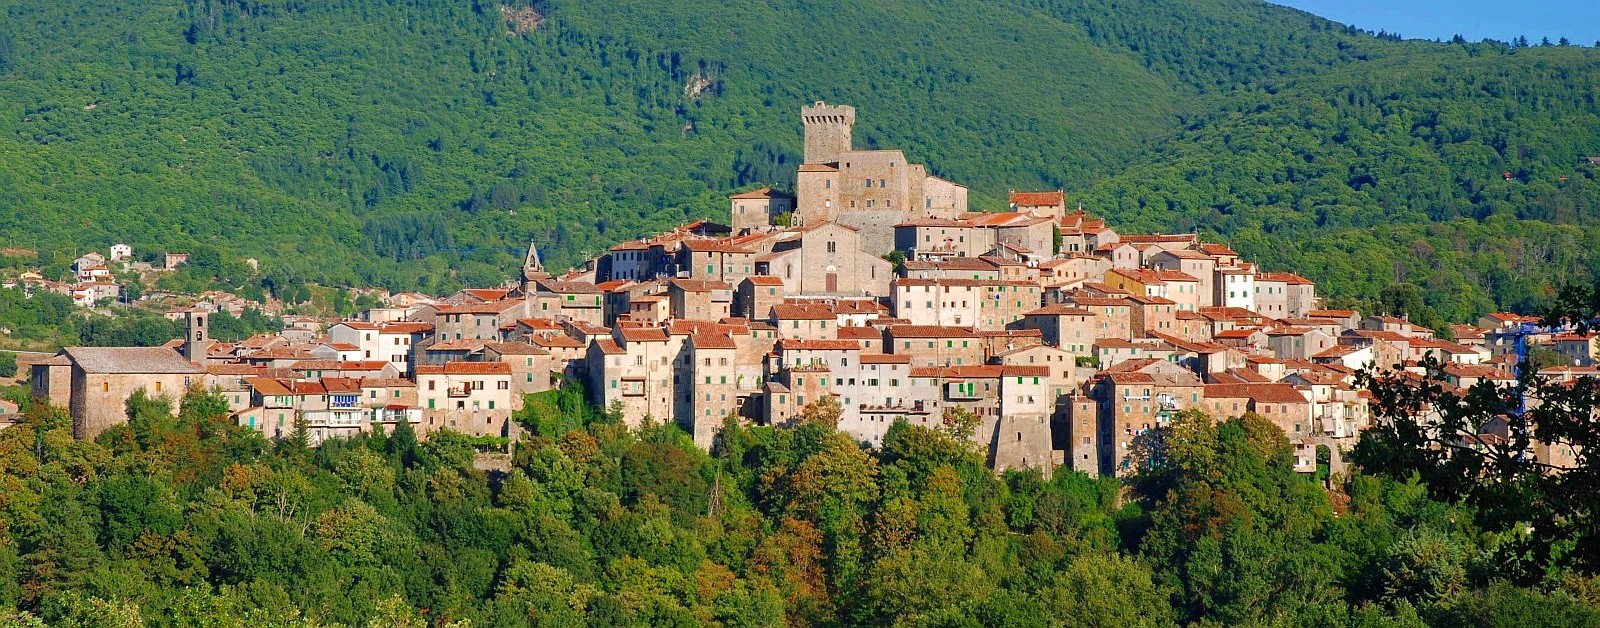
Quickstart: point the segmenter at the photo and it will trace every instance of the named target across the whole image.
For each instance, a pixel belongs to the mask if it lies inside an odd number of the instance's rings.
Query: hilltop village
[[[1501,313],[1449,330],[1450,342],[1406,320],[1324,308],[1312,280],[1257,266],[1226,247],[1189,234],[1124,234],[1068,202],[1063,191],[1013,191],[1003,211],[971,211],[965,187],[931,175],[899,150],[858,150],[852,145],[853,107],[819,103],[801,108],[805,147],[793,194],[765,188],[732,195],[726,224],[697,221],[653,237],[621,242],[577,271],[552,275],[531,245],[520,278],[504,286],[464,290],[437,298],[413,293],[393,295],[355,320],[294,319],[284,332],[227,344],[210,340],[207,308],[181,311],[186,337],[163,347],[72,347],[28,367],[33,396],[70,409],[77,437],[90,438],[124,420],[124,401],[136,391],[173,396],[197,384],[221,390],[239,424],[280,439],[303,426],[314,443],[405,422],[422,434],[444,429],[514,439],[524,396],[580,381],[595,405],[615,411],[632,427],[649,420],[678,423],[702,448],[711,448],[727,419],[770,426],[823,417],[868,446],[877,446],[895,421],[936,427],[958,408],[978,419],[974,435],[996,470],[1025,467],[1114,476],[1132,472],[1136,438],[1190,408],[1223,418],[1253,411],[1281,427],[1295,446],[1299,471],[1315,471],[1319,446],[1329,449],[1333,465],[1369,423],[1368,396],[1353,385],[1357,369],[1439,359],[1453,386],[1513,379],[1510,333],[1525,319]],[[1575,365],[1544,372],[1554,378],[1594,372],[1594,336],[1533,337]],[[88,260],[84,282],[102,284],[95,260]]]

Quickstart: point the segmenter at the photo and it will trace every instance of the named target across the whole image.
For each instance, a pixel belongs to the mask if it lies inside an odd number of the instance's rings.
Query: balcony
[[[463,385],[452,386],[447,389],[447,397],[468,397],[474,389],[470,384],[461,384]]]
[[[418,408],[413,408],[402,406],[391,406],[372,410],[371,421],[375,423],[397,423],[403,420],[409,423],[420,423],[422,418],[422,410]]]

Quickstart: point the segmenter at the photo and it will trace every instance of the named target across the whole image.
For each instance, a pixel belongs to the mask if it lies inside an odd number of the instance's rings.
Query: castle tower
[[[210,347],[214,344],[209,335],[208,312],[192,311],[185,312],[185,337],[183,347],[183,355],[188,361],[204,365],[207,359]]]
[[[813,106],[803,106],[801,111],[804,128],[804,162],[808,164],[838,163],[840,154],[852,150],[852,129],[855,119],[855,109],[847,105],[829,105],[822,101],[817,101]]]

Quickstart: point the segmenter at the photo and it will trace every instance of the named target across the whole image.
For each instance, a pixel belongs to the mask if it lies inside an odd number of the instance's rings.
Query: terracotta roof
[[[213,375],[258,375],[264,369],[244,364],[218,364],[206,366],[206,373]]]
[[[624,354],[627,352],[619,346],[615,341],[609,338],[596,338],[593,343],[602,353],[611,354]]]
[[[381,370],[390,363],[382,361],[349,361],[327,360],[301,360],[290,364],[288,368],[298,371],[317,370],[352,371],[369,371]]]
[[[808,164],[801,164],[796,171],[801,172],[838,172],[838,167],[824,164]]]
[[[508,375],[511,373],[510,364],[503,362],[472,362],[455,361],[432,365],[417,365],[416,370],[417,375],[430,374],[443,374],[450,375],[461,374],[465,375],[484,374],[504,374]]]
[[[946,218],[925,217],[907,220],[894,225],[895,228],[908,227],[939,227],[962,228],[973,228],[974,226],[971,222]]]
[[[480,349],[485,346],[485,341],[481,339],[462,339],[456,340],[439,342],[425,348],[424,351],[472,351]]]
[[[247,380],[247,384],[251,386],[253,390],[265,396],[278,396],[294,394],[294,391],[284,382],[275,379],[263,378],[254,378]]]
[[[393,334],[412,334],[432,331],[435,327],[431,324],[426,322],[397,321],[383,324],[379,326],[380,333]]]
[[[484,346],[502,355],[549,355],[549,351],[529,343],[525,342],[485,342]]]
[[[190,362],[177,352],[170,349],[158,347],[71,347],[62,350],[79,368],[88,373],[107,374],[204,374],[205,370]]]
[[[625,342],[664,342],[669,339],[665,331],[658,327],[619,327],[617,331]]]
[[[841,326],[836,328],[836,337],[840,339],[861,340],[882,340],[882,330],[877,328],[868,327]]]
[[[1354,310],[1321,309],[1322,310],[1311,310],[1307,312],[1307,316],[1313,318],[1330,318],[1343,319],[1352,317],[1359,314]]]
[[[1307,403],[1309,399],[1291,384],[1279,383],[1248,383],[1244,384],[1206,384],[1204,393],[1207,398],[1247,398],[1259,403]]]
[[[582,342],[570,336],[563,334],[538,334],[527,337],[527,341],[531,344],[542,347],[549,348],[580,348],[584,346]]]
[[[560,294],[598,294],[602,292],[592,283],[577,281],[559,281],[551,279],[536,281],[537,286],[543,291]]]
[[[475,289],[469,288],[467,289],[462,289],[461,292],[486,301],[493,301],[505,298],[511,291],[508,289]]]
[[[745,280],[756,286],[783,286],[782,279],[774,276],[760,275],[754,275],[745,277]]]
[[[696,349],[736,349],[737,345],[731,337],[725,334],[715,333],[695,333],[690,335],[690,341]]]
[[[1005,377],[1048,377],[1050,373],[1048,366],[1013,365],[972,365],[970,366],[938,367],[919,367],[911,369],[911,377],[918,377],[958,379],[989,379]]]
[[[780,320],[830,320],[836,318],[836,314],[824,304],[805,305],[787,304],[773,305],[773,318]]]
[[[523,299],[507,299],[480,303],[466,304],[453,307],[447,311],[451,314],[498,314],[523,305]]]
[[[965,270],[992,271],[998,269],[996,264],[984,258],[960,256],[947,258],[941,261],[932,261],[910,260],[905,262],[906,271],[927,270]]]
[[[1010,204],[1029,207],[1065,205],[1064,192],[1059,191],[1035,192],[1022,192],[1012,191],[1009,195]]]
[[[1138,269],[1114,268],[1107,272],[1115,273],[1132,279],[1146,285],[1154,283],[1169,282],[1196,282],[1200,280],[1180,271],[1139,268]]]
[[[1145,234],[1143,235],[1122,235],[1119,240],[1124,243],[1135,244],[1151,244],[1185,242],[1197,242],[1197,234]]]
[[[732,286],[723,281],[711,280],[679,279],[673,279],[670,284],[681,290],[688,292],[709,292],[717,290],[731,290]]]
[[[1296,274],[1284,272],[1268,273],[1270,272],[1263,272],[1256,275],[1256,281],[1282,282],[1294,285],[1315,285],[1312,281]]]
[[[353,329],[368,330],[375,330],[379,327],[375,324],[363,321],[355,321],[347,320],[334,323],[334,326],[345,326]]]
[[[972,328],[924,325],[895,325],[887,328],[889,334],[897,338],[946,338],[977,337]]]
[[[1212,256],[1200,251],[1189,249],[1181,249],[1177,250],[1166,250],[1156,255],[1165,255],[1181,259],[1200,260],[1207,260],[1212,259]]]
[[[1077,307],[1063,303],[1046,306],[1024,313],[1024,316],[1096,316],[1095,312],[1081,307]]]
[[[758,199],[767,199],[776,197],[791,198],[793,196],[780,192],[776,192],[768,187],[763,187],[758,189],[736,194],[730,195],[730,199],[735,200]]]
[[[684,248],[692,252],[712,252],[742,254],[753,254],[754,251],[738,247],[725,239],[697,239],[695,240],[685,240],[682,244]]]
[[[779,348],[785,350],[857,350],[861,347],[858,342],[847,340],[813,340],[791,339],[781,339],[778,344]]]
[[[911,356],[907,354],[864,354],[859,357],[860,364],[909,364],[911,361]]]

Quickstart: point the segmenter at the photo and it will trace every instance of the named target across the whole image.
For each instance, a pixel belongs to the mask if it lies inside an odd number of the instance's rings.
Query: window
[[[498,381],[497,384],[497,389],[502,390],[509,390],[509,381]],[[531,372],[529,375],[531,379]]]
[[[826,249],[828,253],[837,253],[836,242],[832,241],[826,242]]]
[[[868,178],[869,179],[865,179],[865,187],[868,188],[872,188],[873,184],[873,183],[872,179]]]

